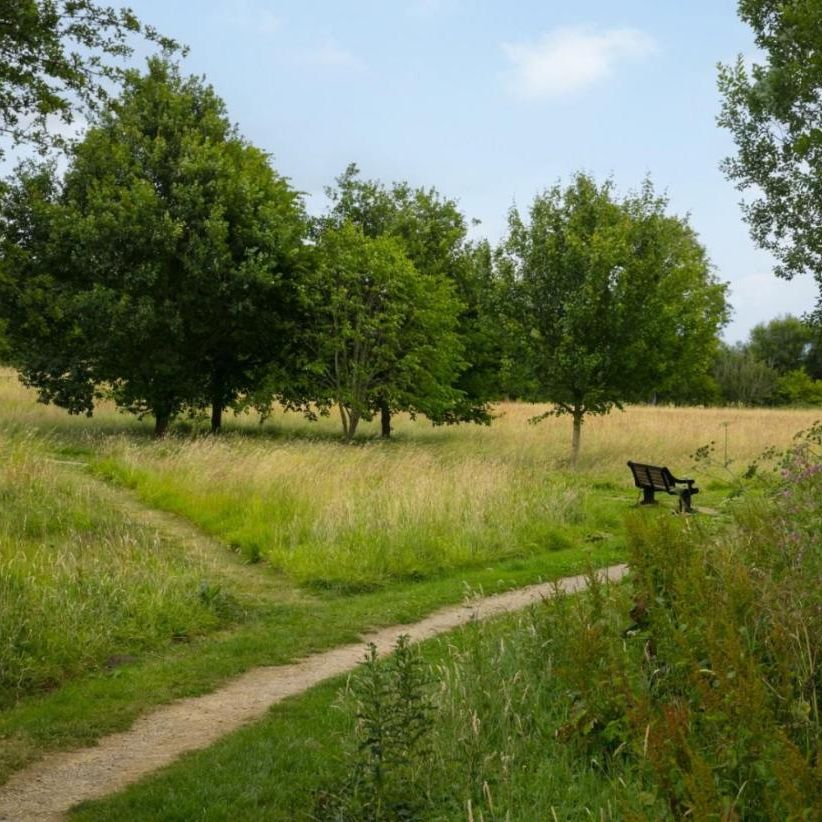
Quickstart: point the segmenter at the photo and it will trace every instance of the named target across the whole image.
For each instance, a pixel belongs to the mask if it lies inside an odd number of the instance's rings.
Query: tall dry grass
[[[595,506],[589,488],[572,478],[550,477],[548,470],[527,470],[510,458],[462,453],[414,442],[393,446],[374,441],[354,448],[333,441],[296,439],[265,441],[230,436],[192,441],[176,440],[157,444],[115,439],[108,444],[106,456],[95,461],[95,471],[135,488],[148,504],[182,513],[253,559],[263,556],[300,582],[339,587],[366,587],[400,578],[425,577],[452,568],[572,546],[572,532],[592,516]]]
[[[65,680],[86,670],[101,667],[112,657],[119,659],[215,628],[223,621],[208,586],[212,570],[182,549],[159,539],[156,533],[128,521],[116,508],[100,499],[92,482],[51,460],[37,439],[27,436],[13,441],[0,434],[0,675],[0,709],[22,695],[57,686]]]
[[[570,420],[551,417],[534,426],[528,421],[549,407],[505,402],[497,405],[492,426],[436,427],[400,414],[394,421],[394,441],[379,441],[375,423],[363,427],[363,437],[354,446],[341,443],[335,417],[312,423],[278,410],[262,426],[246,415],[230,421],[222,437],[197,436],[197,423],[163,442],[152,442],[145,427],[104,404],[93,420],[70,419],[59,410],[35,405],[32,395],[6,375],[0,386],[0,419],[9,432],[39,431],[60,447],[86,449],[100,475],[135,487],[147,503],[184,515],[254,559],[263,556],[301,582],[334,586],[369,586],[395,579],[429,576],[448,569],[564,548],[586,542],[613,546],[620,538],[623,513],[636,495],[625,464],[628,459],[666,464],[679,475],[692,473],[692,453],[713,439],[724,463],[725,436],[731,466],[743,466],[768,446],[786,447],[794,433],[816,419],[810,411],[633,407],[585,422],[579,471],[573,475],[566,469],[570,443]],[[712,502],[708,488],[699,501]],[[711,477],[695,475],[704,486]]]
[[[721,452],[727,434],[730,457],[740,463],[752,460],[768,447],[786,448],[794,434],[822,417],[822,409],[685,408],[666,406],[628,406],[624,412],[616,411],[601,417],[589,417],[584,424],[580,472],[599,475],[611,472],[624,476],[626,459],[678,465],[688,463],[695,449],[714,439]],[[502,402],[494,406],[494,423],[490,426],[463,425],[435,427],[422,418],[412,420],[406,415],[397,415],[393,420],[394,437],[399,446],[422,446],[443,457],[470,455],[477,459],[495,458],[510,462],[530,462],[554,469],[564,466],[570,451],[571,428],[569,418],[548,418],[534,426],[528,420],[550,409],[550,405]],[[68,415],[62,409],[37,403],[34,392],[22,386],[12,370],[0,368],[0,426],[17,430],[34,430],[91,441],[114,434],[149,436],[151,421],[139,421],[104,401],[98,406],[93,419]],[[298,415],[277,409],[262,426],[249,414],[227,417],[227,430],[260,438],[265,443],[285,438],[314,441],[331,440],[336,449],[341,426],[335,415],[310,424]],[[378,421],[362,423],[362,440],[367,441],[378,436]],[[204,430],[183,421],[183,433]]]

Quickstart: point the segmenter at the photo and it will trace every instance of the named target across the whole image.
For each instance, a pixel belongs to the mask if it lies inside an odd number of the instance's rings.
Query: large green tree
[[[371,419],[387,397],[398,406],[439,420],[451,410],[460,394],[451,386],[462,365],[462,345],[456,331],[460,305],[447,278],[419,272],[408,258],[401,243],[392,236],[368,237],[357,224],[327,225],[317,238],[316,263],[305,277],[302,290],[307,329],[301,341],[303,373],[307,375],[305,385],[291,388],[323,409],[338,407],[346,439],[354,438],[360,419]]]
[[[65,146],[64,127],[72,124],[79,113],[89,116],[108,100],[111,89],[125,78],[123,59],[131,55],[133,37],[142,36],[168,52],[178,49],[178,43],[160,35],[152,27],[143,25],[129,8],[115,8],[87,0],[4,0],[0,5],[0,135],[12,144],[29,143],[41,150]],[[4,147],[0,142],[0,158]]]
[[[484,311],[483,268],[476,265],[475,249],[466,243],[467,226],[465,218],[455,201],[441,196],[435,188],[414,188],[406,182],[395,182],[387,186],[379,181],[364,179],[356,165],[351,164],[326,192],[331,204],[328,212],[319,222],[319,226],[339,226],[345,223],[357,224],[367,238],[390,237],[397,241],[419,273],[435,278],[446,278],[451,281],[462,306],[459,316],[458,332],[463,341],[466,360],[455,372],[451,406],[445,407],[439,402],[430,402],[424,395],[425,385],[421,384],[417,393],[409,389],[400,394],[388,392],[378,399],[384,437],[390,436],[390,415],[396,411],[419,412],[436,415],[435,422],[489,421],[485,402],[492,397],[489,382],[497,366],[487,328],[491,322]]]
[[[567,188],[557,185],[534,198],[526,222],[515,208],[509,215],[509,232],[500,257],[501,277],[510,283],[510,309],[519,325],[517,358],[528,377],[519,381],[529,399],[553,401],[555,414],[569,414],[573,420],[571,462],[577,464],[582,423],[587,415],[603,414],[626,401],[648,400],[656,393],[671,393],[679,385],[708,370],[718,343],[717,333],[726,318],[725,288],[712,273],[705,252],[686,221],[665,214],[666,200],[656,195],[648,182],[639,193],[618,201],[610,181],[600,185],[584,174],[578,174]]]
[[[812,273],[822,290],[822,218],[819,205],[822,200],[822,18],[821,0],[739,0],[738,14],[753,30],[757,45],[765,59],[747,68],[741,56],[734,65],[719,66],[719,86],[724,99],[718,123],[731,132],[737,146],[737,155],[724,161],[724,170],[742,191],[751,191],[754,197],[742,206],[752,235],[757,244],[773,253],[778,261],[776,273],[786,279],[802,273]]]
[[[508,356],[510,331],[506,326],[506,303],[509,293],[508,285],[500,280],[495,262],[496,251],[487,239],[466,243],[458,266],[457,289],[464,306],[460,319],[460,331],[466,347],[466,358],[470,364],[460,376],[458,385],[478,408],[481,403],[519,395],[516,380],[517,365],[513,357]]]
[[[297,276],[304,256],[305,223],[298,195],[272,170],[267,156],[241,139],[227,119],[223,103],[210,87],[195,78],[183,78],[173,64],[152,58],[147,74],[128,73],[122,97],[110,104],[72,152],[66,177],[60,182],[48,166],[22,171],[18,184],[4,197],[2,237],[13,310],[8,317],[13,356],[25,380],[39,390],[41,399],[63,405],[71,411],[91,413],[95,395],[105,388],[124,409],[155,415],[157,435],[182,408],[212,407],[212,429],[220,427],[222,410],[241,393],[251,390],[271,363],[280,360],[294,333]]]

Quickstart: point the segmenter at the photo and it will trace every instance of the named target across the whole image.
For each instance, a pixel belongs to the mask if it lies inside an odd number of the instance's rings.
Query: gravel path
[[[261,718],[272,704],[302,692],[328,678],[352,670],[363,658],[366,644],[373,641],[382,655],[390,651],[399,636],[406,633],[415,643],[456,628],[473,619],[484,619],[524,608],[561,590],[570,593],[586,588],[585,576],[572,576],[550,583],[534,585],[440,610],[415,624],[391,626],[364,636],[359,643],[339,647],[288,665],[263,667],[250,670],[210,694],[169,704],[137,720],[130,730],[103,738],[96,746],[70,752],[51,754],[14,775],[0,790],[0,820],[19,822],[59,819],[78,802],[108,795],[167,765],[188,751],[204,748],[243,725]],[[599,572],[602,579],[617,581],[627,573],[626,565],[616,565]]]

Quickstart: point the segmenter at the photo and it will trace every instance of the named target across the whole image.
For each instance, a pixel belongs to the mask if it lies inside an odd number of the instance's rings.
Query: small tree
[[[452,423],[465,421],[486,422],[490,420],[485,404],[491,395],[484,392],[488,370],[497,366],[489,360],[489,351],[484,346],[485,316],[471,249],[466,243],[466,220],[454,201],[443,197],[434,189],[414,188],[404,181],[386,186],[377,181],[362,179],[357,165],[351,164],[336,181],[336,186],[326,190],[332,206],[320,225],[339,226],[347,222],[357,225],[368,238],[391,237],[398,242],[407,256],[422,275],[450,280],[461,305],[457,331],[463,342],[466,359],[453,373],[455,391],[451,393],[451,405],[446,406],[427,397],[425,384],[420,384],[417,390],[407,390],[402,393],[386,393],[378,399],[383,438],[390,436],[391,413],[397,411],[426,414],[436,422]]]
[[[305,385],[293,389],[325,408],[338,407],[346,440],[353,438],[361,419],[370,419],[386,397],[436,418],[455,403],[457,393],[451,386],[461,364],[461,348],[456,329],[459,306],[446,280],[417,272],[397,241],[388,237],[367,238],[358,226],[347,223],[327,227],[320,235],[316,251],[318,263],[307,277],[302,291],[308,331],[303,340]]]
[[[499,262],[501,278],[510,282],[510,309],[519,324],[518,359],[527,364],[530,378],[523,386],[528,397],[555,403],[551,414],[569,414],[573,421],[571,464],[576,465],[583,421],[588,414],[604,414],[624,402],[642,400],[708,368],[717,345],[717,333],[726,318],[725,287],[713,277],[703,249],[685,221],[665,215],[666,200],[655,195],[649,182],[638,195],[617,202],[610,181],[601,186],[582,173],[564,190],[559,185],[534,198],[527,224],[515,208],[509,216],[509,232]]]
[[[4,254],[12,282],[9,330],[14,356],[25,380],[39,390],[41,399],[62,405],[71,411],[91,413],[96,392],[104,385],[122,408],[154,415],[159,436],[180,409],[212,406],[212,430],[220,428],[222,411],[238,394],[253,389],[263,370],[279,359],[287,340],[292,337],[297,274],[301,265],[305,224],[297,194],[271,168],[266,155],[244,142],[230,125],[221,99],[198,79],[183,79],[174,65],[153,58],[146,75],[128,74],[122,97],[110,105],[72,153],[64,182],[58,182],[51,167],[23,170],[18,184],[4,199]]]

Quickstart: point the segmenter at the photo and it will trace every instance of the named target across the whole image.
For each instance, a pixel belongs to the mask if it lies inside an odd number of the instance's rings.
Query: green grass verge
[[[135,662],[110,671],[102,670],[65,685],[52,693],[23,699],[0,714],[0,782],[46,750],[67,749],[90,743],[104,735],[128,727],[136,717],[152,707],[176,699],[208,692],[226,679],[257,665],[281,664],[302,656],[356,640],[359,634],[373,627],[416,621],[438,607],[461,601],[467,588],[491,593],[580,572],[590,565],[608,565],[620,560],[620,551],[600,548],[567,550],[415,584],[397,585],[375,592],[353,596],[324,593],[307,602],[260,604],[245,625],[146,654]]]
[[[636,515],[628,520],[630,579],[626,585],[591,584],[581,595],[555,597],[512,617],[467,626],[424,645],[428,665],[403,646],[384,662],[366,662],[353,677],[329,682],[272,708],[266,718],[106,799],[76,808],[73,819],[205,820],[244,819],[425,820],[489,819],[818,819],[822,810],[820,663],[822,656],[822,548],[818,539],[822,510],[821,431],[786,459],[782,485],[765,500],[738,503],[731,526],[717,530],[710,519]]]
[[[455,715],[450,700],[467,696],[454,687],[453,672],[460,670],[469,673],[465,660],[505,643],[532,624],[530,616],[504,618],[458,630],[423,644],[420,651],[438,682],[449,682],[449,690],[442,692],[436,682],[433,689],[440,697],[433,736],[416,768],[427,773],[421,779],[436,795],[416,796],[425,803],[407,818],[424,819],[466,819],[470,802],[476,818],[532,820],[556,819],[619,818],[620,811],[652,812],[662,819],[666,814],[628,767],[614,774],[585,762],[554,733],[565,717],[564,706],[549,701],[546,694],[517,708],[531,708],[535,712],[524,719],[526,728],[501,751],[498,736],[506,721],[501,705],[506,693],[479,695],[482,688],[498,689],[508,684],[522,658],[497,654],[483,674],[465,685],[471,698],[486,702],[476,715],[477,737],[466,714]],[[207,749],[187,755],[164,770],[111,797],[81,805],[70,816],[77,820],[132,819],[147,820],[306,820],[324,818],[318,799],[343,791],[358,755],[355,714],[357,708],[347,687],[347,677],[338,677],[273,707],[264,720],[236,732]],[[401,818],[385,808],[381,819]],[[502,660],[507,664],[492,672],[488,668]],[[352,815],[350,810],[344,819],[378,817]],[[516,751],[516,761],[505,760]]]

